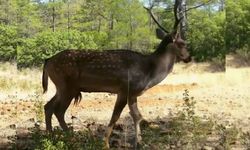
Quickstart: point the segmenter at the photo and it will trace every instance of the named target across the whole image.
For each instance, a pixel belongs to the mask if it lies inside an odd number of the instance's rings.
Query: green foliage
[[[229,51],[233,51],[234,53],[236,49],[239,49],[245,46],[246,45],[248,45],[249,48],[250,40],[250,12],[249,14],[250,6],[250,1],[248,0],[235,1],[233,0],[227,0],[226,7],[226,12],[227,10],[226,17],[226,32],[225,36],[226,42],[226,46],[228,50]]]
[[[190,21],[190,25],[187,36],[188,37],[188,41],[190,44],[190,49],[194,58],[198,61],[213,60],[211,59],[217,57],[221,55],[225,56],[225,49],[224,34],[225,14],[224,12],[220,12],[209,14],[205,11],[199,10],[195,10],[190,13],[192,13]],[[224,62],[225,59],[223,60],[224,57],[220,57]],[[200,20],[198,24],[197,20]]]
[[[151,52],[158,42],[155,37],[155,31],[156,25],[150,18],[147,12],[142,6],[151,2],[146,0],[114,0],[87,0],[83,1],[77,0],[68,1],[64,0],[44,1],[17,0],[7,1],[0,1],[0,54],[1,60],[12,60],[18,59],[18,65],[24,67],[40,65],[44,59],[64,49],[69,48],[118,49],[132,49],[143,53],[147,53]],[[249,9],[250,4],[248,0],[235,1],[231,0],[226,1],[226,9],[224,9],[225,4],[224,0],[213,0],[204,6],[187,12],[187,28],[186,39],[188,43],[189,50],[196,61],[212,61],[221,66],[225,64],[225,55],[227,51],[236,52],[244,55],[249,52],[249,47],[250,39],[249,35],[250,17]],[[153,12],[158,20],[167,30],[171,31],[174,21],[173,12],[168,10],[172,10],[173,1],[169,0],[157,0]],[[188,8],[209,0],[191,0],[187,2]]]
[[[91,134],[91,131],[85,130],[87,131],[83,131],[73,132],[74,131],[65,132],[57,129],[51,133],[44,133],[38,129],[34,129],[31,136],[34,141],[32,149],[41,150],[68,150],[72,149],[83,150],[92,150],[101,149],[103,148],[103,144],[102,140],[95,137]]]
[[[34,150],[42,150],[40,149],[45,150],[68,150],[68,147],[66,147],[64,142],[60,141],[59,141],[54,144],[49,140],[47,139],[43,139],[41,143],[42,143],[42,148],[40,148],[42,149],[38,148]]]
[[[16,55],[16,51],[18,43],[17,32],[16,28],[12,26],[0,25],[0,56],[0,60],[11,60],[16,59],[17,53]]]
[[[17,59],[19,68],[20,67],[31,66],[36,66],[42,64],[45,59],[52,56],[57,53],[63,50],[68,49],[98,49],[98,45],[94,42],[101,43],[104,38],[99,38],[105,36],[101,34],[100,33],[100,37],[96,33],[95,37],[91,32],[85,32],[72,31],[68,32],[60,31],[56,32],[43,32],[38,34],[34,37],[23,40],[22,44],[18,47],[17,51],[18,55],[18,59]]]

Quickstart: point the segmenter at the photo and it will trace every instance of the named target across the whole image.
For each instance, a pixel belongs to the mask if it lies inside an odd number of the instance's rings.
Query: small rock
[[[125,142],[127,143],[122,144],[121,147],[123,148],[127,148],[125,149],[129,148],[132,148],[134,146],[132,144]]]
[[[35,122],[35,118],[32,118],[28,119],[28,121],[33,122]]]
[[[213,150],[213,148],[209,146],[206,146],[202,147],[202,150]]]
[[[2,110],[1,113],[1,115],[4,115],[5,114]]]
[[[159,129],[160,128],[158,124],[150,124],[149,127],[153,129]]]
[[[224,150],[225,148],[223,146],[219,145],[215,147],[215,150]]]
[[[11,128],[12,129],[16,129],[16,124],[12,124],[8,126]]]

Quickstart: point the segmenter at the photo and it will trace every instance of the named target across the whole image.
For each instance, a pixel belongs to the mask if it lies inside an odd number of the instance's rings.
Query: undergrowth
[[[195,102],[194,98],[189,96],[188,89],[183,94],[183,102],[182,109],[175,114],[171,113],[167,118],[158,118],[153,121],[148,123],[148,125],[142,127],[142,138],[143,140],[140,146],[143,150],[156,149],[183,149],[187,150],[206,149],[221,149],[226,150],[231,149],[240,144],[246,148],[250,148],[250,133],[244,133],[234,125],[224,124],[220,124],[215,121],[215,119],[209,118],[203,118],[196,115],[195,110]],[[98,150],[103,148],[104,144],[101,138],[103,133],[99,133],[98,128],[95,132],[87,127],[85,130],[64,132],[59,129],[56,129],[51,133],[40,130],[38,127],[33,128],[28,136],[31,142],[26,147],[26,149],[46,150],[69,150],[73,149],[80,150]],[[12,149],[20,149],[17,143],[19,139],[15,138],[12,145]],[[41,117],[41,103],[37,101],[37,115]],[[110,146],[114,149],[114,144]],[[120,138],[114,136],[111,138]]]
[[[58,128],[54,130],[54,131],[50,133],[43,131],[42,131],[38,128],[33,128],[29,136],[30,138],[30,142],[26,141],[27,142],[25,146],[21,147],[17,144],[17,140],[19,139],[14,139],[12,145],[12,149],[22,149],[43,150],[93,150],[102,149],[103,145],[103,142],[98,137],[94,136],[90,130],[78,131],[71,131],[65,132]]]
[[[96,137],[91,134],[91,131],[85,130],[87,131],[82,131],[74,132],[70,131],[68,132],[64,132],[58,129],[59,130],[56,130],[52,133],[47,134],[43,134],[41,135],[39,131],[33,133],[33,138],[38,140],[34,141],[36,143],[34,149],[39,150],[68,150],[72,149],[85,150],[89,150],[102,149],[103,145],[102,141]]]
[[[250,53],[249,49],[250,49],[249,45],[245,45],[245,46],[241,48],[236,50],[236,53],[241,57],[241,61],[242,61],[246,64],[250,64],[250,60],[249,62],[250,58]]]
[[[195,114],[195,102],[193,97],[190,98],[188,90],[183,93],[183,98],[184,102],[182,108],[183,109],[176,114],[178,115],[172,115],[165,119],[159,119],[156,122],[157,126],[150,126],[143,130],[143,149],[150,149],[154,148],[159,149],[193,149],[191,150],[199,149],[203,149],[207,147],[218,149],[219,148],[226,149],[230,149],[236,142],[240,133],[238,129],[234,126],[228,126],[216,123],[212,118],[205,119],[200,117]],[[168,121],[161,121],[166,120]]]

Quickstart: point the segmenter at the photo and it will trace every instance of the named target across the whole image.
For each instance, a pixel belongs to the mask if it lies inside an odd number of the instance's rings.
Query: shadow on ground
[[[244,138],[239,130],[233,126],[227,125],[220,125],[209,119],[204,120],[191,114],[184,114],[187,113],[192,113],[187,110],[187,112],[177,114],[175,117],[171,116],[167,118],[157,118],[148,122],[144,121],[141,124],[143,141],[140,146],[140,149],[150,150],[165,149],[201,149],[205,150],[214,149],[219,149],[244,148],[249,146],[250,134],[245,134]],[[103,143],[102,138],[105,132],[106,126],[92,121],[94,122],[84,122],[81,126],[76,124],[70,127],[72,130],[68,132],[64,132],[56,126],[55,130],[51,133],[48,133],[37,125],[35,127],[27,129],[16,129],[17,133],[16,136],[9,137],[9,142],[1,145],[1,149],[16,149],[21,150],[38,149],[53,149],[57,150],[76,149],[90,150],[99,149],[103,149],[104,144]],[[126,117],[123,121],[123,123],[115,125],[114,130],[111,136],[110,141],[111,149],[133,149],[134,131],[131,117]],[[240,141],[244,139],[245,143]]]

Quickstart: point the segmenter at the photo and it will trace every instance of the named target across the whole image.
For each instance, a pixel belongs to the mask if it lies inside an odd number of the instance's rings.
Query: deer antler
[[[152,12],[152,8],[154,7],[154,4],[153,4],[148,8],[144,6],[145,9],[147,10],[154,21],[158,26],[158,27],[164,31],[164,32],[169,33],[165,28],[161,26],[159,22],[157,21]]]
[[[180,5],[181,4],[181,0],[175,0],[174,8],[174,12],[175,22],[173,28],[173,33],[176,33],[177,31],[178,25],[180,22],[182,18],[178,18],[178,8]],[[153,4],[148,8],[144,6],[145,9],[147,10],[154,21],[159,27],[159,28],[163,30],[164,32],[169,33],[169,31],[168,31],[163,27],[162,27],[158,21],[156,19],[152,12],[152,10],[154,6],[154,4]]]

